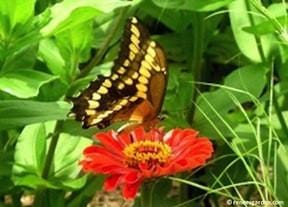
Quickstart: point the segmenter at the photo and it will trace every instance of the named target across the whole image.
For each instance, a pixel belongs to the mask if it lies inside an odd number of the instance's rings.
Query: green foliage
[[[64,206],[73,207],[86,206],[97,191],[102,189],[103,176],[83,176],[79,164],[83,149],[92,143],[91,137],[99,130],[95,128],[83,130],[78,122],[67,116],[71,107],[69,99],[83,89],[100,74],[108,75],[116,57],[124,23],[129,16],[137,15],[149,29],[153,39],[163,47],[167,57],[169,78],[162,113],[164,119],[162,123],[166,130],[181,127],[193,127],[202,135],[212,138],[216,147],[214,157],[205,168],[194,172],[155,182],[151,181],[153,185],[148,206],[181,206],[202,205],[205,198],[213,206],[223,206],[228,198],[235,200],[287,201],[288,173],[287,125],[288,121],[288,67],[287,3],[267,0],[265,4],[255,0],[136,0],[132,1],[116,0],[12,0],[8,1],[2,0],[0,4],[0,187],[0,206],[9,206],[3,201],[6,196],[11,197],[13,206],[20,206],[20,197],[26,194],[36,195],[33,206]],[[140,198],[135,201],[135,206],[142,206]]]

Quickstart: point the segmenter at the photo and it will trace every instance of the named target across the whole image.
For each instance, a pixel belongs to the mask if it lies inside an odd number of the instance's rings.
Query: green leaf
[[[180,32],[185,30],[192,21],[193,15],[193,13],[189,11],[178,10],[172,9],[166,9],[168,8],[163,9],[162,7],[157,6],[150,1],[152,0],[144,0],[146,1],[142,1],[141,5],[139,7],[140,10],[152,16],[159,21],[163,22],[166,26],[175,31],[176,31]],[[160,17],[159,13],[161,13]]]
[[[15,151],[14,159],[15,161],[13,168],[13,173],[15,177],[19,176],[20,180],[22,174],[32,174],[40,176],[43,166],[45,157],[46,145],[46,138],[47,134],[44,124],[40,123],[41,124],[34,124],[26,126],[22,131],[18,139]]]
[[[82,187],[85,183],[86,177],[78,177],[81,169],[79,163],[83,151],[87,146],[92,144],[92,140],[78,136],[72,136],[68,134],[61,133],[59,139],[57,147],[55,152],[53,181],[59,184],[56,185],[61,185],[62,187],[76,189]]]
[[[191,36],[194,32],[191,30],[186,30],[186,31],[179,33],[174,33],[162,35],[155,38],[165,49],[168,59],[179,62],[186,61],[191,57],[191,52],[193,47],[193,43],[191,40]]]
[[[215,133],[214,129],[210,124],[210,120],[222,133],[227,134],[231,135],[229,129],[226,127],[224,122],[229,123],[232,128],[237,124],[229,118],[233,113],[230,111],[237,109],[237,102],[242,103],[249,102],[253,102],[261,93],[265,85],[266,81],[266,73],[268,70],[265,66],[261,65],[252,65],[237,69],[226,77],[223,87],[216,90],[212,92],[208,92],[200,95],[197,101],[195,114],[193,122],[193,126],[199,130],[204,132],[208,136],[214,137],[218,135]]]
[[[93,35],[93,25],[91,21],[87,21],[74,27],[73,29],[66,30],[65,32],[57,34],[56,36],[56,40],[58,48],[60,49],[60,54],[61,52],[63,58],[67,60],[72,57],[80,62],[84,60],[86,61],[88,58],[90,54],[90,50],[92,45]]]
[[[39,102],[35,101],[13,100],[8,100],[6,101],[0,101],[0,130],[13,128],[23,126],[34,123],[47,121],[52,120],[62,120],[66,118],[71,106],[66,102],[61,101],[57,102]]]
[[[11,71],[0,75],[0,90],[10,94],[19,98],[30,98],[38,95],[40,87],[44,84],[56,79],[58,77],[41,72],[33,70],[20,70],[16,71]]]
[[[274,169],[277,173],[275,186],[277,186],[276,193],[276,195],[279,200],[286,201],[288,200],[288,196],[287,192],[288,186],[288,164],[287,166],[288,160],[288,146],[286,145],[281,145],[278,150],[277,155],[277,159],[276,164],[277,162],[277,167],[278,168]]]
[[[187,127],[188,124],[186,120],[187,112],[191,103],[192,95],[194,86],[192,85],[193,77],[192,75],[181,71],[181,65],[175,65],[170,65],[169,70],[169,77],[164,104],[164,109],[168,116],[164,121],[166,128],[185,127]]]
[[[258,37],[261,43],[257,42],[255,36],[246,32],[243,28],[247,27],[252,26],[251,18],[253,18],[253,22],[256,24],[262,21],[259,13],[255,9],[251,11],[247,9],[246,0],[234,0],[229,6],[229,15],[234,36],[238,46],[240,50],[246,57],[255,62],[263,62],[262,58],[260,54],[260,46],[263,50],[264,56],[267,57],[271,47],[272,43],[269,36],[264,36]]]
[[[120,7],[127,6],[131,4],[131,2],[116,0],[106,0],[104,3],[103,1],[85,0],[78,1],[72,0],[66,0],[62,2],[55,5],[51,9],[51,15],[52,19],[49,24],[42,28],[41,33],[45,36],[53,34],[51,33],[63,32],[64,30],[71,29],[76,25],[81,24],[79,23],[85,22],[93,18],[98,15],[105,13],[110,13],[115,9]]]
[[[34,12],[35,0],[24,0],[26,1],[18,0],[11,0],[7,1],[1,1],[0,8],[0,14],[4,16],[7,16],[9,20],[9,24],[10,28],[6,28],[11,31],[17,24],[25,24],[34,14]],[[3,18],[0,18],[0,23],[2,23]],[[0,29],[1,27],[4,24],[0,24]]]
[[[243,28],[246,31],[254,34],[261,35],[267,34],[270,33],[277,33],[287,38],[285,28],[287,28],[287,16],[285,7],[283,3],[272,3],[268,8],[266,12],[267,12],[267,17],[261,22],[256,25],[251,26]],[[287,3],[286,6],[287,8]]]
[[[91,21],[88,21],[81,24],[76,25],[73,29],[68,29],[63,32],[56,34],[56,43],[59,49],[61,55],[64,59],[66,64],[65,70],[66,76],[66,82],[70,83],[73,79],[78,71],[76,71],[77,67],[74,66],[79,64],[79,63],[88,61],[90,55],[90,51],[92,46],[93,34],[93,25]]]
[[[65,82],[68,80],[66,75],[65,66],[65,62],[63,58],[60,53],[55,41],[51,39],[47,38],[41,41],[39,47],[39,55],[44,61],[47,65],[50,71],[55,75],[59,76],[61,80],[62,80]]]
[[[79,188],[85,184],[86,178],[85,176],[78,177],[81,169],[78,162],[80,161],[82,152],[84,148],[91,144],[92,140],[80,137],[74,137],[67,134],[60,134],[57,146],[54,155],[53,169],[49,175],[49,179],[45,181],[41,177],[48,149],[47,148],[50,144],[51,138],[47,139],[49,135],[54,132],[55,122],[47,122],[44,124],[35,124],[26,126],[21,133],[16,146],[14,160],[15,158],[15,163],[13,167],[13,179],[16,185],[23,185],[35,188],[43,185],[50,188],[58,188],[75,189]]]
[[[229,4],[232,0],[200,0],[202,1],[196,0],[176,0],[178,1],[172,0],[167,0],[163,1],[159,0],[152,0],[154,3],[160,7],[167,9],[177,9],[195,11],[211,11],[216,10],[220,8]]]

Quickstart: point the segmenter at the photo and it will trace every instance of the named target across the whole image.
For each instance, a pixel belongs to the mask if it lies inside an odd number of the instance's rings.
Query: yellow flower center
[[[160,165],[165,163],[168,159],[171,154],[171,150],[170,146],[160,141],[155,141],[145,140],[143,141],[135,142],[130,144],[124,148],[123,152],[126,158],[126,164],[131,167],[137,167],[139,163],[140,164],[148,164],[151,168],[152,166],[150,165],[160,164]]]

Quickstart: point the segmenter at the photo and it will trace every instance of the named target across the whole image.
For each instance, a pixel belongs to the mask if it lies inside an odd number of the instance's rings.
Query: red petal
[[[95,135],[98,140],[103,144],[106,149],[114,153],[120,155],[118,154],[122,155],[122,152],[123,146],[121,146],[121,143],[116,140],[115,139],[113,135],[114,132],[113,131],[109,131],[109,132],[98,133]]]
[[[145,137],[145,131],[143,127],[139,127],[135,129],[134,130],[131,134],[133,138],[133,141],[140,141],[144,139]]]
[[[107,177],[104,182],[104,189],[107,191],[111,191],[115,190],[118,186],[121,179],[121,175],[112,175],[108,177]]]
[[[118,138],[119,142],[120,142],[125,146],[126,146],[132,142],[132,139],[130,133],[124,132],[122,133],[120,133],[117,138]]]
[[[177,146],[180,142],[188,136],[191,137],[196,137],[198,134],[198,132],[192,129],[185,129],[183,130],[179,129],[175,129],[169,132],[165,135],[164,140],[167,140],[166,143],[173,147],[173,146]]]
[[[127,184],[123,186],[122,191],[123,197],[126,199],[134,199],[138,191],[141,184],[141,182],[136,182],[138,183],[131,184]]]
[[[141,177],[138,171],[134,170],[132,171],[131,171],[126,174],[124,179],[126,183],[131,183],[129,184],[137,182],[140,178]]]

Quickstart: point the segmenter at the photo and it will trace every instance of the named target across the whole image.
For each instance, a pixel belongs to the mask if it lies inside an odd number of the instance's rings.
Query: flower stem
[[[42,173],[42,177],[43,179],[47,179],[48,178],[51,166],[54,156],[56,148],[58,142],[61,129],[62,129],[63,121],[59,120],[60,121],[57,121],[53,136],[52,134],[52,137],[49,148],[45,162],[45,164]]]
[[[153,187],[153,183],[151,182],[147,182],[143,184],[141,188],[141,206],[144,207],[152,207],[152,203]]]

